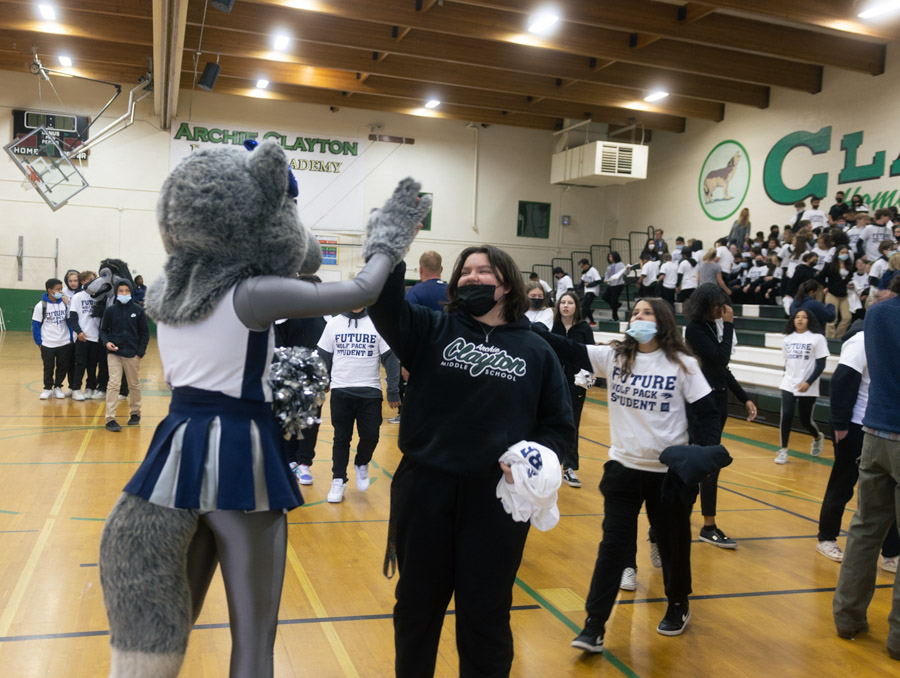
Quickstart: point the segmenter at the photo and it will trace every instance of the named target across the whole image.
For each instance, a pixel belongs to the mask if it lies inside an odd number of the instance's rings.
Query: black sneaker
[[[725,535],[720,529],[715,526],[705,526],[700,529],[699,539],[700,541],[712,544],[720,548],[729,549],[736,549],[738,545],[737,542]]]
[[[109,420],[105,426],[106,430],[113,432],[120,432],[122,429],[121,425],[115,420]]]
[[[599,633],[589,627],[585,627],[577,637],[571,642],[570,646],[592,653],[603,653],[603,648],[604,638],[603,633]]]
[[[663,619],[659,624],[657,628],[658,634],[669,636],[681,635],[689,622],[691,616],[688,602],[680,603],[669,603],[666,613]]]
[[[578,488],[582,487],[582,484],[578,477],[573,469],[565,469],[563,475],[563,481],[568,485],[572,487]]]
[[[139,425],[141,419],[140,415],[131,415],[131,416],[127,423],[128,426],[132,426]]]

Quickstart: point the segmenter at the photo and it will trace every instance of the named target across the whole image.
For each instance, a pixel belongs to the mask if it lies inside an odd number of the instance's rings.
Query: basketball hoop
[[[38,175],[31,166],[28,166],[25,175],[25,179],[21,183],[21,188],[26,191],[30,190],[35,188],[40,179]]]

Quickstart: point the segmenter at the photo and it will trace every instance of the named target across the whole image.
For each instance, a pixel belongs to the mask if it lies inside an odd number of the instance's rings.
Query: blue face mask
[[[132,295],[117,295],[117,299],[120,303],[125,304],[126,304],[132,299]]]
[[[63,294],[60,292],[53,292],[51,296],[55,299],[58,300],[62,298]]]
[[[652,340],[657,335],[657,328],[654,322],[639,320],[633,320],[625,333],[633,338],[640,344],[645,344]]]
[[[748,267],[748,263],[747,262],[743,262],[740,264],[741,268],[746,268]]]
[[[845,261],[849,259],[849,255],[847,254],[841,254],[837,257],[842,261]]]

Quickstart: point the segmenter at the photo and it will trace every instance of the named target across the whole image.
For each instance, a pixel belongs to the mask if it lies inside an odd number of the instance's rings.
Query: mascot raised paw
[[[281,318],[314,317],[368,306],[376,300],[391,269],[405,254],[431,201],[417,198],[419,183],[406,178],[381,210],[374,211],[367,226],[366,267],[351,281],[315,285],[295,279],[297,272],[313,272],[322,260],[317,241],[300,223],[296,205],[297,187],[282,149],[272,141],[252,149],[225,148],[194,153],[179,164],[164,183],[158,205],[158,221],[167,256],[163,275],[150,286],[146,299],[147,313],[154,319],[165,378],[173,392],[168,414],[156,429],[145,458],[111,512],[101,537],[100,574],[110,627],[112,655],[110,675],[119,678],[162,678],[178,676],[192,626],[197,618],[216,567],[221,566],[227,596],[232,644],[230,678],[263,678],[273,675],[273,651],[287,548],[287,512],[304,502],[284,456],[282,435],[271,412],[272,391],[267,379],[273,354],[273,321]]]

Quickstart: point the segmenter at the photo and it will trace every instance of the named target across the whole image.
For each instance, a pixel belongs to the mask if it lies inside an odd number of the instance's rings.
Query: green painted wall
[[[0,289],[0,309],[2,309],[7,331],[31,331],[31,319],[34,307],[41,298],[45,290]],[[156,331],[155,323],[148,318],[148,322],[151,335],[155,335]]]

